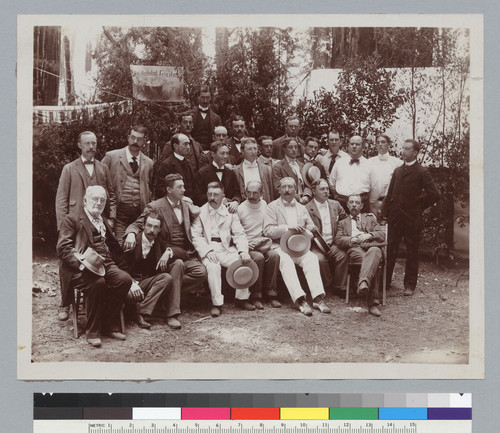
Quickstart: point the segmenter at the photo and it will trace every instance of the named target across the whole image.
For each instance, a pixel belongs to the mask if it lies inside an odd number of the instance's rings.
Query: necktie
[[[355,217],[353,215],[352,218],[356,223],[356,227],[361,231],[360,224],[360,219],[359,215]]]
[[[331,155],[331,161],[330,163],[328,172],[331,173],[333,167],[335,163],[336,157],[335,155]]]
[[[104,224],[102,223],[100,219],[94,218],[93,219],[93,223],[103,238],[104,237],[105,237],[106,232]]]
[[[208,113],[209,108],[208,110],[208,108],[206,109],[199,108],[200,112],[205,113],[205,114]]]
[[[132,159],[132,163],[131,161],[130,165],[134,174],[137,172],[138,168],[138,166],[137,157],[133,156]]]
[[[350,165],[355,164],[359,164],[360,162],[361,161],[357,158],[351,158],[351,159],[349,163]]]
[[[94,164],[94,160],[85,160],[84,163],[86,165],[92,165]]]

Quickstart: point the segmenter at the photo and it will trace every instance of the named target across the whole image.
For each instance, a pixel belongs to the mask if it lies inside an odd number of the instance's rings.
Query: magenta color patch
[[[181,419],[184,420],[230,420],[230,408],[182,408],[182,412]]]

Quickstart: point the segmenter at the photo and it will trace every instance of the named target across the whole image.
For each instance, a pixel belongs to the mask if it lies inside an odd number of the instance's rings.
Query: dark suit
[[[195,141],[199,142],[203,150],[209,150],[210,142],[211,144],[215,126],[221,125],[221,119],[210,107],[207,112],[209,133],[208,140],[203,140],[199,133],[200,124],[202,120],[202,116],[199,107],[193,108],[193,122],[194,126],[191,132],[191,135]]]
[[[231,164],[236,165],[240,164],[242,162],[243,158],[242,152],[237,149],[235,137],[229,137],[231,138],[227,139],[227,144],[229,148],[229,152],[230,160],[232,160]],[[240,143],[239,140],[238,143]]]
[[[275,194],[279,195],[280,180],[285,177],[290,177],[294,179],[296,184],[297,190],[296,199],[300,200],[301,197],[306,196],[311,197],[312,195],[311,190],[303,182],[303,189],[302,194],[299,194],[299,179],[292,168],[289,164],[286,158],[284,158],[276,164],[272,169],[272,175],[273,185],[275,190]],[[297,160],[298,166],[301,174],[304,164]]]
[[[289,137],[286,134],[278,138],[273,141],[273,153],[272,157],[280,160],[284,158],[284,152],[283,154],[282,144],[285,139]],[[298,137],[294,137],[294,138],[298,143],[299,151],[299,155],[304,155],[305,141]]]
[[[221,182],[224,186],[224,193],[226,198],[230,201],[234,201],[241,202],[241,195],[238,181],[234,172],[226,167],[223,168],[222,180],[217,176],[216,169],[212,163],[200,169],[197,175],[197,191],[195,203],[200,206],[207,202],[207,185],[212,182]]]
[[[92,181],[85,166],[80,156],[79,158],[65,165],[62,170],[56,195],[55,205],[57,224],[58,231],[66,214],[72,214],[76,215],[80,214],[83,209],[83,199],[87,187],[91,185]],[[101,185],[106,189],[108,197],[106,208],[104,214],[113,219],[116,217],[116,203],[114,191],[108,167],[104,164],[94,159],[94,171],[93,175],[96,185]]]
[[[189,291],[198,286],[203,284],[206,280],[206,270],[204,266],[198,259],[197,255],[193,246],[190,227],[195,217],[190,211],[188,204],[182,200],[181,201],[183,220],[183,224],[186,236],[186,248],[181,247],[172,243],[172,235],[171,230],[176,216],[167,198],[166,197],[150,202],[139,218],[127,228],[125,236],[132,232],[136,235],[143,230],[147,214],[152,211],[157,213],[161,222],[161,228],[157,238],[160,245],[162,254],[168,248],[172,248],[173,256],[168,263],[173,262],[180,258],[184,263],[184,274],[182,286],[184,290]]]
[[[183,178],[186,196],[194,200],[195,192],[195,177],[193,169],[186,158],[182,161],[177,158],[173,153],[172,155],[165,160],[159,161],[155,164],[156,169],[153,181],[154,187],[154,194],[156,199],[163,198],[166,194],[166,188],[164,179],[166,175],[176,173],[180,174]]]
[[[387,285],[390,285],[393,271],[401,239],[404,238],[407,251],[407,255],[405,267],[404,285],[405,289],[414,290],[417,282],[418,268],[418,253],[422,223],[422,212],[439,200],[439,193],[432,179],[428,169],[416,162],[411,166],[402,165],[394,170],[387,194],[382,205],[382,217],[388,218],[388,251],[387,274]]]
[[[85,294],[85,308],[87,316],[86,333],[88,338],[95,338],[100,336],[101,330],[101,320],[106,321],[102,327],[108,330],[116,330],[116,326],[119,322],[119,312],[132,283],[132,278],[115,264],[114,259],[118,259],[122,251],[117,240],[113,235],[111,228],[103,217],[106,230],[105,246],[94,242],[97,231],[83,210],[79,215],[67,215],[61,226],[57,247],[57,254],[60,260],[61,287],[63,298],[63,305],[70,305],[73,301],[73,292],[70,284],[76,284],[80,286]],[[104,267],[106,272],[104,277],[100,277],[87,270],[79,271],[80,263],[74,253],[82,253],[90,246],[105,257]]]
[[[330,215],[330,219],[332,238],[328,251],[323,251],[316,247],[311,250],[318,256],[323,280],[325,287],[332,285],[334,290],[344,290],[346,287],[348,267],[348,261],[346,253],[335,244],[335,237],[337,232],[338,222],[342,220],[347,216],[341,205],[336,201],[328,199],[327,201]],[[320,212],[314,200],[312,200],[305,205],[312,219],[320,234],[323,235],[324,231]],[[333,277],[330,269],[330,262],[333,269]]]
[[[197,172],[200,167],[199,163],[201,154],[203,150],[200,144],[187,134],[183,135],[187,135],[190,140],[190,151],[186,158],[190,162],[193,172]],[[174,151],[170,140],[165,145],[163,149],[162,155],[160,157],[158,162],[164,161],[172,155]]]
[[[272,181],[272,174],[271,169],[267,166],[257,161],[258,169],[263,190],[262,193],[262,197],[268,204],[275,199],[275,192]],[[245,187],[244,173],[243,164],[243,160],[240,164],[233,169],[236,175],[239,184],[242,200],[246,200]]]

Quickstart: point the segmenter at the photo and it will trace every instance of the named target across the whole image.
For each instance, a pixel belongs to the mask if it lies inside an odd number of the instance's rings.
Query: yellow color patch
[[[280,408],[280,420],[329,420],[329,408]]]

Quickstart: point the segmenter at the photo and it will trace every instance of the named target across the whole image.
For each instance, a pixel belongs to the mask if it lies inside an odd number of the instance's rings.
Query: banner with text
[[[144,101],[183,102],[183,67],[130,65],[133,85],[133,94],[134,98]]]

